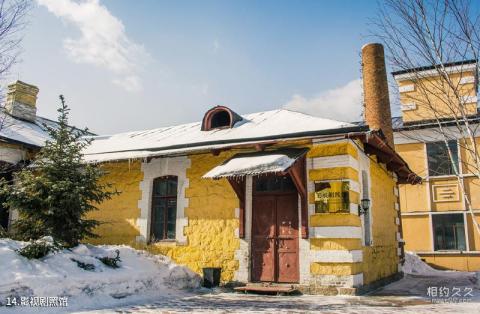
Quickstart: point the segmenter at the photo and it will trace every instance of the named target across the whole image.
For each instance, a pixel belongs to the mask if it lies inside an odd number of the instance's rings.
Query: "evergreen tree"
[[[118,193],[108,184],[99,183],[104,172],[96,165],[88,164],[83,161],[82,150],[92,142],[82,137],[88,133],[88,129],[81,130],[73,128],[68,125],[69,108],[61,94],[61,106],[58,110],[58,126],[45,126],[51,138],[36,156],[31,164],[15,175],[15,184],[7,185],[5,181],[1,184],[0,191],[6,198],[6,206],[19,211],[19,218],[13,224],[13,233],[22,240],[37,239],[43,236],[52,236],[55,240],[68,247],[73,247],[86,237],[97,237],[93,232],[95,227],[99,225],[98,221],[86,217],[87,213],[97,209],[96,205]]]

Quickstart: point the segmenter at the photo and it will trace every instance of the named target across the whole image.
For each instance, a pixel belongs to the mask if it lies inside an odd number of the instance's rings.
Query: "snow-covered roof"
[[[45,126],[46,125],[54,128],[58,126],[58,122],[37,116],[34,122],[29,121],[16,118],[10,115],[3,110],[0,109],[0,139],[10,142],[18,143],[40,148],[40,147],[44,146],[45,142],[50,139],[50,137]]]
[[[308,151],[304,149],[294,149],[282,150],[248,153],[243,153],[237,154],[220,165],[219,165],[212,169],[202,177],[216,179],[227,177],[240,177],[248,175],[256,175],[270,173],[275,173],[284,172],[294,164],[298,157],[299,157]]]
[[[192,123],[141,131],[129,132],[105,136],[93,137],[94,141],[84,152],[86,161],[97,162],[164,155],[195,150],[219,148],[242,143],[249,143],[264,140],[314,135],[318,133],[332,131],[331,135],[356,130],[361,127],[349,123],[316,117],[285,109],[274,110],[249,114],[241,116],[243,120],[238,122],[231,128],[214,129],[209,131],[201,131],[201,122]]]
[[[3,138],[4,140],[16,142],[37,147],[42,147],[46,140],[50,138],[44,124],[51,126],[55,126],[56,122],[37,116],[35,122],[32,122],[15,118],[4,112],[0,112],[0,138]]]

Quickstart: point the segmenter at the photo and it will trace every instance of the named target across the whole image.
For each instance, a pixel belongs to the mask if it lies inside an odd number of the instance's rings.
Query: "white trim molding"
[[[412,103],[414,102],[411,103],[401,104],[401,111],[405,111],[416,110],[417,108],[417,107],[416,103]]]
[[[363,251],[361,250],[343,251],[345,250],[312,250],[310,256],[311,262],[332,263],[354,263],[363,261]]]
[[[239,266],[238,270],[234,273],[234,280],[241,282],[250,282],[250,255],[251,237],[252,215],[252,176],[246,176],[245,205],[245,230],[244,228],[245,236],[243,239],[239,239],[240,243],[240,247],[235,251],[235,259],[239,261]],[[236,237],[238,237],[238,232],[236,232]]]
[[[398,81],[419,79],[434,76],[439,76],[440,72],[435,69],[428,69],[430,70],[417,71],[394,75],[394,79]],[[445,67],[445,71],[450,74],[455,73],[461,73],[469,71],[476,71],[477,66],[476,62],[472,63],[452,66]]]
[[[415,90],[415,85],[413,84],[409,84],[407,85],[399,86],[398,90],[399,90],[400,93],[411,92]]]
[[[472,83],[476,82],[475,81],[475,77],[473,76],[464,76],[466,77],[462,77],[459,81],[459,84],[462,85]]]
[[[462,96],[461,99],[464,104],[475,103],[477,103],[478,100],[476,95],[464,95],[466,96]]]
[[[342,283],[341,286],[348,287],[358,287],[363,285],[363,273],[352,275],[341,275],[343,276],[335,275],[317,275],[315,281],[316,284],[322,286],[338,286],[338,283]]]
[[[362,239],[362,228],[354,226],[330,226],[328,227],[312,227],[311,229],[312,233],[311,238],[357,238]]]
[[[159,158],[153,159],[149,162],[143,162],[141,168],[144,178],[140,183],[140,188],[142,196],[138,203],[140,210],[140,216],[137,220],[137,225],[140,231],[140,236],[137,236],[137,242],[148,242],[150,235],[151,209],[151,198],[154,178],[170,175],[177,176],[178,180],[177,191],[177,207],[176,230],[176,242],[182,244],[186,244],[187,239],[184,233],[184,227],[188,225],[188,218],[184,216],[185,210],[188,206],[188,198],[185,197],[185,191],[189,186],[189,180],[186,174],[187,169],[192,165],[189,157],[184,156],[180,157]]]
[[[329,156],[321,157],[313,157],[313,169],[333,168],[340,167],[351,167],[358,170],[358,161],[350,155],[346,154],[344,155]]]

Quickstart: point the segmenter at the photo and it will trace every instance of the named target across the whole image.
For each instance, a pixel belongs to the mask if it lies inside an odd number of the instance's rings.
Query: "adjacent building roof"
[[[390,73],[394,76],[402,75],[403,74],[421,72],[435,69],[440,66],[439,63],[438,65],[434,65],[424,66],[406,69],[392,72]],[[474,59],[470,59],[472,60],[466,60],[453,62],[445,63],[442,65],[445,67],[452,67],[469,65],[476,64],[477,61]]]
[[[49,119],[37,116],[34,122],[32,122],[14,117],[10,115],[3,110],[0,110],[0,141],[19,144],[33,148],[41,148],[50,137],[45,126],[54,127],[58,126],[57,122]]]
[[[319,135],[337,134],[369,130],[364,126],[360,126],[345,122],[321,118],[285,109],[254,113],[241,116],[241,120],[236,122],[232,128],[223,128],[201,131],[201,122],[191,123],[142,131],[129,132],[106,136],[99,136],[93,137],[94,140],[84,153],[87,161],[96,162],[157,156],[202,149],[212,149],[231,146],[232,144],[247,143],[269,140]]]

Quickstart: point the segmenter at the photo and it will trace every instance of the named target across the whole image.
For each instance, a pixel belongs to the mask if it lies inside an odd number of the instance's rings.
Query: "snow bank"
[[[0,263],[2,270],[0,274],[0,304],[5,301],[8,296],[68,297],[68,310],[84,308],[97,308],[119,303],[123,300],[140,296],[164,296],[179,293],[181,289],[199,288],[201,280],[200,276],[186,268],[175,264],[166,257],[161,255],[153,255],[143,251],[139,251],[127,246],[102,246],[80,245],[70,250],[63,250],[55,254],[51,254],[39,260],[30,260],[18,254],[16,250],[28,243],[5,239],[0,239]],[[103,264],[97,257],[110,256],[114,258],[116,249],[120,251],[121,268],[113,269]],[[94,265],[95,269],[91,272],[80,268],[72,258],[78,261]]]
[[[402,271],[406,274],[423,275],[441,275],[447,273],[446,271],[437,270],[433,268],[421,260],[421,258],[416,254],[412,252],[405,252],[405,262],[402,267]]]

